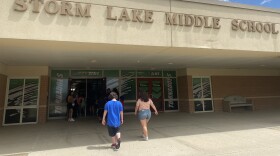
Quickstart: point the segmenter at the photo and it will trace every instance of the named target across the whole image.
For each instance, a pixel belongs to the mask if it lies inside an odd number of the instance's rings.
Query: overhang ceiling
[[[242,51],[229,50],[207,49],[185,48],[157,47],[144,46],[122,45],[101,44],[51,41],[0,39],[0,63],[10,66],[47,66],[61,68],[65,67],[70,68],[123,69],[168,69],[191,68],[198,68],[249,69],[280,69],[280,53],[274,52],[264,52]]]

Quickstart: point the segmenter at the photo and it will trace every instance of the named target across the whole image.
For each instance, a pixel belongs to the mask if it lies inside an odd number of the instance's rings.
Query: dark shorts
[[[116,136],[117,133],[120,132],[120,127],[112,127],[107,125],[108,132],[110,137],[112,137]]]
[[[142,109],[144,110],[140,110],[138,113],[138,119],[141,120],[147,119],[148,121],[151,117],[151,113],[150,109]]]
[[[68,103],[67,106],[68,111],[69,109],[73,109],[75,107],[71,104],[73,103]]]

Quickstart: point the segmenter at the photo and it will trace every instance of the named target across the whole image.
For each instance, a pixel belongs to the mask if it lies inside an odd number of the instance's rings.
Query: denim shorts
[[[151,113],[150,109],[142,109],[144,110],[140,110],[138,113],[138,119],[141,120],[147,119],[148,121],[151,117]]]

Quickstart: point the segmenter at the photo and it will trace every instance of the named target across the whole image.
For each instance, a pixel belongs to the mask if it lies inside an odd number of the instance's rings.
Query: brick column
[[[1,123],[0,125],[2,125],[4,112],[5,99],[6,91],[7,80],[7,76],[0,74],[0,123]]]
[[[178,79],[178,89],[179,99],[180,107],[179,105],[180,110],[178,111],[192,113],[194,112],[194,103],[189,99],[192,99],[192,80],[191,76],[179,76]]]
[[[48,101],[48,95],[49,81],[49,77],[47,76],[41,76],[40,79],[40,91],[39,104],[38,123],[45,123],[47,119]]]

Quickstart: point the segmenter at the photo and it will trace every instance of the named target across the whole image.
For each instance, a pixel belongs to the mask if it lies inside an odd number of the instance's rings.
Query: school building
[[[86,102],[82,109],[85,117],[89,116],[91,108],[95,111],[96,102],[99,98],[104,96],[107,88],[118,89],[119,93],[124,99],[125,113],[133,112],[139,90],[147,91],[160,112],[184,112],[188,113],[207,112],[223,112],[223,99],[228,96],[237,95],[253,100],[254,111],[280,109],[280,14],[279,10],[209,0],[70,0],[6,0],[0,2],[0,120],[2,126],[11,125],[45,123],[47,120],[65,118],[67,110],[66,103],[66,97],[69,91],[84,96]]]

